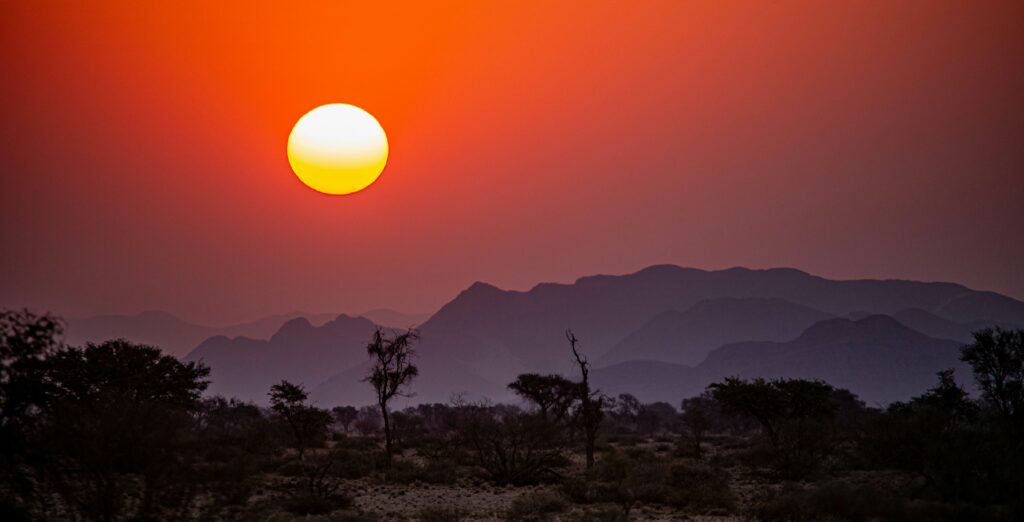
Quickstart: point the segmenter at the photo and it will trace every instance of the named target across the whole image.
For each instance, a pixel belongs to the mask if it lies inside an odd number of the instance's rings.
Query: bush
[[[334,461],[329,474],[334,477],[346,479],[358,479],[370,475],[380,468],[383,455],[375,448],[371,450],[358,450],[344,448],[332,450],[330,456]]]
[[[735,499],[729,486],[729,479],[724,470],[703,464],[695,463],[693,464],[677,464],[670,469],[667,484],[667,503],[677,507],[684,507],[694,511],[709,514],[721,514],[731,511],[735,505]]]
[[[668,466],[651,453],[643,453],[635,457],[621,451],[611,451],[602,457],[584,477],[572,477],[563,482],[562,491],[576,503],[614,502],[619,505],[622,515],[628,518],[628,514],[635,502],[666,503],[667,497],[666,482],[668,478]]]
[[[459,522],[466,516],[465,512],[457,508],[451,507],[427,507],[420,510],[415,518],[421,522]]]
[[[598,504],[600,505],[589,506],[581,511],[567,514],[564,518],[567,522],[627,522],[628,518],[619,507],[612,504]]]
[[[565,499],[560,495],[550,492],[525,493],[514,500],[506,516],[507,520],[524,521],[542,521],[551,520],[555,514],[565,511],[569,506]]]
[[[855,485],[834,481],[805,488],[790,484],[760,500],[749,513],[753,518],[766,522],[831,520],[838,521],[887,520],[920,521],[993,521],[1010,519],[1006,514],[997,509],[963,505],[946,504],[934,502],[910,502],[888,490],[872,486]]]
[[[328,497],[323,497],[303,494],[284,499],[281,504],[284,510],[294,515],[302,516],[324,514],[337,510],[346,508],[351,505],[351,499],[343,495],[336,495]]]
[[[415,462],[406,460],[395,460],[385,476],[389,482],[400,484],[410,484],[416,482],[432,484],[453,484],[457,479],[457,467],[453,462],[443,461],[428,461],[424,464],[419,464]]]
[[[623,436],[615,437],[614,440],[610,437],[609,441],[615,443],[619,446],[625,448],[629,448],[637,446],[641,444],[647,440],[641,436],[635,435],[621,435]]]
[[[374,514],[355,510],[345,510],[331,513],[327,519],[331,522],[375,522],[379,520],[378,516]]]
[[[500,485],[525,485],[536,484],[558,475],[554,470],[565,465],[566,459],[561,455],[560,447],[565,435],[564,427],[535,413],[525,413],[515,408],[471,405],[460,408],[457,430],[459,439],[474,455],[476,465],[483,469],[491,481]]]

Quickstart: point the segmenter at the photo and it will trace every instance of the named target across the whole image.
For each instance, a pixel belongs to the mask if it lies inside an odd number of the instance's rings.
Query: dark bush
[[[351,500],[348,496],[338,495],[323,497],[303,494],[286,498],[281,501],[281,507],[286,511],[292,514],[301,516],[325,514],[337,510],[348,508],[351,504]]]
[[[422,464],[407,460],[395,460],[385,474],[388,482],[400,484],[411,484],[417,482],[432,484],[454,484],[458,477],[455,463],[447,461],[427,461]]]
[[[588,506],[577,512],[566,513],[562,518],[567,522],[627,522],[628,518],[622,511],[620,507],[613,504],[599,504]]]
[[[700,463],[675,464],[670,468],[667,483],[667,504],[706,514],[719,514],[733,510],[735,506],[735,498],[730,488],[728,475],[724,470]]]
[[[666,485],[669,474],[669,469],[667,464],[650,453],[642,453],[637,456],[632,456],[620,451],[607,452],[583,477],[571,477],[563,481],[562,492],[576,503],[587,504],[599,502],[613,502],[617,504],[623,516],[627,517],[633,506],[638,502],[663,503],[667,502],[669,490]]]
[[[495,407],[483,405],[460,406],[459,417],[456,427],[459,441],[467,447],[474,456],[474,463],[484,470],[490,480],[498,484],[527,485],[536,483],[559,476],[556,469],[564,465],[565,459],[560,452],[565,432],[559,424],[536,413],[526,413],[511,407]]]
[[[912,522],[952,521],[961,522],[1009,520],[1008,513],[998,509],[975,506],[908,500],[906,495],[899,495],[891,490],[874,486],[854,485],[835,481],[804,488],[789,483],[779,491],[771,492],[756,503],[748,514],[754,519],[766,522],[794,522],[828,520],[857,522],[875,520],[898,520]]]
[[[506,516],[507,520],[514,521],[543,521],[552,520],[555,515],[568,509],[569,505],[562,496],[552,492],[537,492],[522,494],[514,500]]]
[[[466,517],[466,513],[462,510],[456,507],[431,506],[420,509],[415,518],[421,522],[458,522],[462,520]]]

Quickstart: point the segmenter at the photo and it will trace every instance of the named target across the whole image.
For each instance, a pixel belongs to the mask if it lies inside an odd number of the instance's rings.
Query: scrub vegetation
[[[973,396],[946,371],[936,376],[935,385],[908,401],[881,407],[867,406],[851,392],[817,380],[729,378],[712,385],[699,397],[680,397],[678,404],[642,403],[627,393],[610,398],[591,386],[582,344],[568,331],[566,353],[578,362],[577,375],[522,374],[508,387],[523,400],[517,405],[458,401],[392,410],[391,398],[413,392],[420,375],[415,365],[416,332],[378,332],[367,341],[372,367],[365,381],[378,393],[375,405],[313,405],[302,385],[282,381],[268,390],[269,407],[204,395],[209,371],[200,364],[181,362],[155,348],[118,340],[72,348],[61,343],[62,321],[52,316],[7,310],[0,317],[0,519],[5,520],[551,520],[1021,520],[1024,477],[1024,331],[983,330],[962,351],[962,359],[974,369]]]

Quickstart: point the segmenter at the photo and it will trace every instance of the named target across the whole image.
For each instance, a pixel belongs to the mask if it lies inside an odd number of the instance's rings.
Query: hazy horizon
[[[736,268],[751,270],[796,269],[812,276],[837,281],[880,280],[892,280],[915,281],[926,283],[948,283],[959,284],[975,291],[986,292],[994,292],[1018,300],[1024,300],[1017,296],[994,290],[973,287],[958,281],[946,280],[922,280],[904,277],[832,277],[793,267],[775,266],[758,268],[742,266],[734,266],[718,268],[703,268],[671,263],[659,263],[645,266],[633,271],[619,273],[601,272],[589,274],[582,274],[559,281],[540,281],[517,288],[512,288],[479,279],[470,282],[454,291],[448,297],[440,299],[440,304],[428,310],[408,310],[390,306],[382,306],[364,309],[312,310],[301,309],[272,311],[225,322],[215,322],[202,317],[192,318],[165,308],[152,308],[128,311],[119,311],[78,315],[66,315],[57,310],[43,307],[34,310],[38,312],[51,312],[68,319],[79,320],[105,316],[136,316],[150,312],[165,313],[183,321],[200,326],[219,327],[232,326],[271,317],[299,314],[307,316],[328,316],[332,318],[342,314],[352,316],[363,316],[371,312],[388,311],[410,316],[431,316],[460,293],[476,283],[490,284],[504,291],[527,292],[538,286],[546,284],[571,285],[579,279],[595,276],[616,276],[629,275],[654,266],[662,266],[666,265],[712,272],[722,271]]]

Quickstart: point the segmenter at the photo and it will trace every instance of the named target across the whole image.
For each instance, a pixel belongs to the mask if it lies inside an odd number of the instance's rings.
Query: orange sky
[[[329,3],[296,7],[278,3],[156,2],[25,2],[0,6],[3,184],[0,202],[0,306],[34,306],[73,316],[160,308],[200,322],[217,323],[288,311],[359,311],[383,305],[414,312],[431,310],[477,279],[522,290],[539,281],[566,281],[594,272],[621,273],[664,262],[707,268],[792,266],[830,277],[892,277],[955,281],[1024,298],[1024,244],[1019,240],[1024,214],[1024,8],[1020,2],[621,2]],[[389,134],[390,164],[376,184],[353,196],[330,198],[304,187],[290,172],[284,146],[294,120],[315,106],[333,102],[353,103],[373,113]]]

